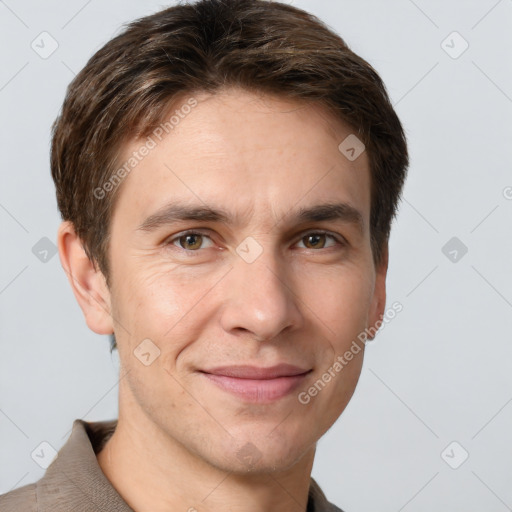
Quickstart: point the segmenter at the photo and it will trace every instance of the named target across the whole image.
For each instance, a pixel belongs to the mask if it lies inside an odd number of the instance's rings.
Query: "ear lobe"
[[[111,312],[111,299],[104,275],[100,271],[95,269],[84,250],[80,239],[76,233],[71,222],[65,220],[59,227],[57,236],[59,255],[62,267],[66,273],[73,292],[84,315],[87,324],[90,329],[98,334],[110,334],[114,333]]]
[[[383,248],[381,264],[376,269],[376,276],[375,285],[369,317],[370,324],[367,329],[372,333],[379,330],[376,325],[378,321],[379,328],[384,315],[386,302],[386,280],[388,265],[388,259],[389,255],[388,248],[388,243],[386,242]],[[374,340],[375,335],[367,336],[371,340]]]

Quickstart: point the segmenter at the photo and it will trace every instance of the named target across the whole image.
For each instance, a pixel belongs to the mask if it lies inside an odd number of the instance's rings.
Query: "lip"
[[[268,403],[283,398],[299,386],[311,371],[303,368],[287,364],[281,364],[266,368],[250,366],[226,366],[200,371],[211,382],[223,390],[232,394],[248,402],[257,403]]]
[[[299,375],[308,372],[308,369],[284,363],[282,363],[274,366],[265,368],[248,365],[224,366],[205,370],[201,370],[205,373],[243,379],[271,379],[279,377],[287,377]]]

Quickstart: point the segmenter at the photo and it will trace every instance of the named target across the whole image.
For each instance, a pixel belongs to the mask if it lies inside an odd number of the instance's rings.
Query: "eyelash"
[[[180,233],[164,242],[164,246],[173,246],[177,249],[186,253],[192,255],[201,251],[201,249],[191,250],[185,249],[174,244],[173,242],[177,241],[181,238],[190,235],[198,235],[205,236],[211,239],[211,237],[206,233],[200,230],[188,230]],[[325,235],[333,239],[341,249],[342,248],[348,245],[348,244],[344,238],[331,232],[323,230],[313,230],[305,233],[299,238],[298,243],[304,238],[311,235]],[[315,251],[319,251],[323,249],[332,249],[332,247],[326,247],[328,248],[314,249],[310,249],[306,248],[306,250]]]

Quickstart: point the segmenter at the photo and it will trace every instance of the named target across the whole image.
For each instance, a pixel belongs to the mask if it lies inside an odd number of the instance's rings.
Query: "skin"
[[[231,88],[213,95],[197,94],[198,105],[151,151],[124,180],[112,219],[110,248],[111,289],[86,256],[71,224],[63,221],[58,234],[59,256],[90,329],[99,334],[116,333],[121,367],[118,428],[98,456],[99,466],[134,511],[190,510],[305,511],[317,440],[333,425],[352,397],[362,368],[364,348],[307,404],[301,404],[296,396],[316,382],[360,334],[383,316],[386,297],[387,247],[383,264],[374,268],[370,243],[370,174],[366,152],[351,163],[337,147],[353,131],[318,106],[301,104],[280,98]],[[223,365],[247,364],[266,368],[283,361],[313,370],[297,390],[270,403],[248,403],[218,388],[197,370]],[[179,221],[148,232],[137,229],[144,219],[169,202],[219,206],[236,216],[236,223]],[[363,228],[342,218],[301,223],[292,217],[298,209],[328,202],[345,202],[361,212]],[[133,354],[137,346],[147,337],[160,349],[160,355],[147,367]],[[255,261],[249,264],[235,250],[248,237],[253,237],[263,251]],[[237,455],[250,442],[260,457],[251,464]],[[203,238],[179,238],[185,230],[201,230]],[[126,145],[126,158],[142,144],[140,140]],[[339,238],[306,236],[326,230]]]

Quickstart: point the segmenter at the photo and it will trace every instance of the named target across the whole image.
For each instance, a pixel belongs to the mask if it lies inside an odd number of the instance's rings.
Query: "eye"
[[[338,245],[344,245],[344,243],[336,237],[326,232],[310,232],[301,238],[300,243],[304,242],[304,248],[309,249],[321,249],[330,247]],[[328,239],[334,240],[334,243],[329,246],[325,246]]]
[[[167,243],[175,245],[182,249],[190,251],[196,251],[200,249],[206,247],[202,247],[204,241],[209,239],[211,245],[207,247],[211,247],[214,244],[210,237],[202,233],[196,232],[185,232],[170,240]]]
[[[187,252],[197,252],[201,249],[211,248],[214,244],[213,240],[207,235],[198,231],[186,231],[175,236],[167,241],[165,245],[172,245]],[[311,249],[326,249],[337,246],[344,247],[346,244],[343,239],[327,232],[319,231],[306,233],[298,242],[300,248]]]

